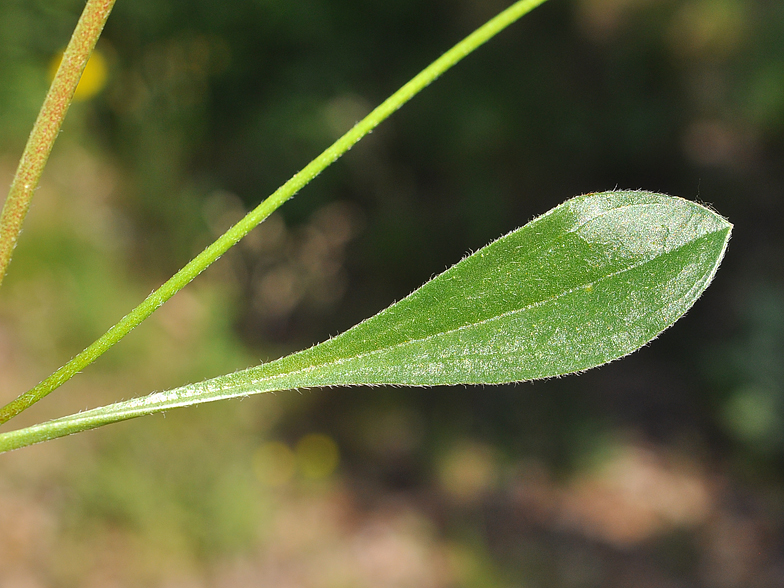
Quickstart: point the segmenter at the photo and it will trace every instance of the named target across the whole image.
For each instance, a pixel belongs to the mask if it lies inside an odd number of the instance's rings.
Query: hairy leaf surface
[[[323,386],[384,384],[420,386],[460,384],[497,384],[557,376],[597,366],[629,354],[650,341],[685,313],[710,283],[725,252],[732,226],[715,212],[688,200],[642,191],[615,191],[578,196],[472,254],[404,299],[340,335],[314,347],[256,367],[184,387],[89,411],[0,436],[0,451],[114,422],[178,407],[275,390]]]

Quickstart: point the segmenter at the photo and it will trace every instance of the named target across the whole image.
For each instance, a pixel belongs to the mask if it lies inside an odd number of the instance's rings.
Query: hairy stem
[[[0,423],[4,423],[50,393],[100,356],[149,316],[159,307],[203,271],[243,237],[377,126],[442,74],[488,40],[546,0],[520,0],[465,38],[402,87],[316,158],[202,252],[96,341],[41,383],[0,409]]]
[[[84,69],[114,5],[115,0],[88,0],[64,54],[26,145],[0,216],[0,285],[4,278],[33,196]]]

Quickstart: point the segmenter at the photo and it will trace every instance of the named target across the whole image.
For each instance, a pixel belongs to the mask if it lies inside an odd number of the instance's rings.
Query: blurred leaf
[[[695,203],[646,191],[595,193],[575,198],[469,256],[404,299],[340,335],[317,346],[269,363],[203,382],[78,414],[0,436],[0,449],[7,449],[163,410],[268,391],[317,386],[385,384],[404,385],[497,384],[556,376],[592,368],[632,352],[651,340],[685,313],[709,284],[723,256],[732,226],[717,214]]]

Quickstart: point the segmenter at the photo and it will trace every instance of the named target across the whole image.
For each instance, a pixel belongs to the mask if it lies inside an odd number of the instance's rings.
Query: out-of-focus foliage
[[[214,375],[323,340],[398,299],[464,255],[575,194],[618,187],[649,189],[712,202],[737,227],[726,262],[714,285],[679,326],[634,357],[579,377],[508,388],[329,390],[258,399],[167,415],[4,456],[0,476],[0,582],[15,585],[181,585],[532,586],[781,586],[784,388],[780,365],[784,300],[784,3],[764,0],[551,0],[449,73],[370,136],[123,343],[30,415],[33,420]],[[72,107],[0,295],[0,392],[5,400],[33,384],[91,340],[250,206],[268,194],[377,103],[448,47],[507,4],[496,0],[119,0],[99,47],[109,69],[103,91]],[[8,181],[46,88],[49,64],[65,44],[83,3],[75,0],[6,0],[0,3],[0,172]],[[302,449],[316,433],[322,449]],[[330,468],[313,466],[320,451]]]

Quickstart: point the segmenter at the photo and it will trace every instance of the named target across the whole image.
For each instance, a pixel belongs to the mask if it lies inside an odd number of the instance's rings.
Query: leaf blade
[[[647,264],[668,262],[648,284],[644,274],[635,276],[628,295],[655,294],[663,278],[667,278],[663,301],[673,305],[676,292],[683,292],[685,303],[671,307],[671,311],[651,323],[640,336],[631,338],[632,344],[610,349],[596,361],[575,361],[550,370],[547,366],[492,377],[492,384],[555,376],[592,367],[624,355],[651,340],[683,314],[709,284],[723,256],[731,226],[722,217],[705,208],[685,200],[644,192],[608,192],[575,198],[469,256],[398,303],[331,340],[279,361],[288,369],[331,363],[366,363],[372,352],[385,365],[365,373],[365,378],[352,378],[344,372],[342,382],[323,380],[323,385],[370,383],[383,384],[432,385],[488,382],[457,373],[453,379],[427,379],[424,369],[414,378],[396,378],[388,366],[404,366],[409,372],[418,359],[442,356],[445,345],[425,349],[413,359],[395,353],[399,348],[427,347],[427,343],[472,324],[480,332],[485,321],[526,312],[532,316],[512,329],[499,329],[496,320],[494,339],[513,340],[518,333],[539,333],[527,356],[544,353],[565,329],[556,326],[564,322],[576,330],[587,321],[590,325],[603,316],[605,321],[594,325],[594,331],[620,317],[629,317],[641,304],[654,305],[654,299],[628,300],[628,306],[612,304],[612,293],[604,293],[604,300],[593,301],[579,289],[592,288],[608,278]],[[512,346],[510,352],[521,362],[526,362],[526,349]],[[493,335],[486,330],[472,340],[479,343],[490,340]],[[458,350],[472,346],[464,335],[453,347]],[[702,275],[680,275],[687,268],[703,268]],[[486,355],[505,349],[499,340]],[[613,285],[622,293],[625,286],[620,278]],[[514,253],[524,251],[522,263]]]

